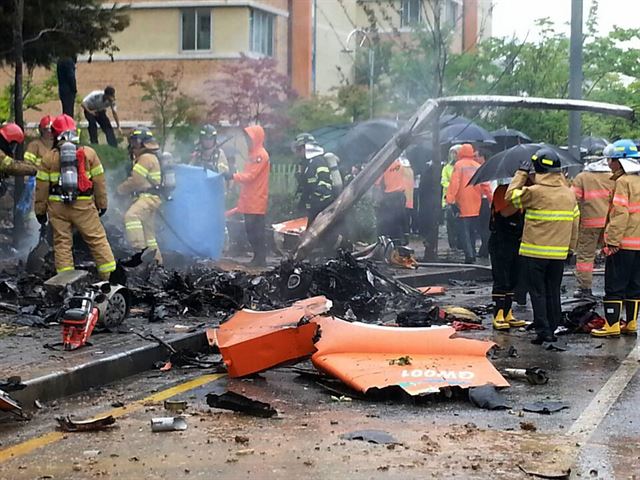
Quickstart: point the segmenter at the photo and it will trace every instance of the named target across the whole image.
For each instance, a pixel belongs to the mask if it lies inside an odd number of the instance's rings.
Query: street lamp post
[[[374,115],[374,85],[375,63],[375,50],[373,42],[369,34],[366,30],[358,28],[351,31],[347,37],[345,44],[348,46],[354,35],[359,34],[363,37],[357,45],[357,47],[362,47],[367,40],[368,44],[368,51],[369,73],[369,95],[370,99],[369,110],[369,115],[372,119]],[[345,53],[353,51],[345,49]]]

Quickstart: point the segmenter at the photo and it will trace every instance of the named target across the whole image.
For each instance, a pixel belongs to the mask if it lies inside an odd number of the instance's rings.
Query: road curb
[[[28,380],[23,382],[28,386],[22,390],[11,393],[12,398],[20,402],[25,409],[32,409],[35,400],[48,401],[81,392],[93,387],[98,387],[142,372],[151,369],[155,362],[165,360],[168,356],[166,348],[156,343],[149,344],[118,353]],[[166,342],[177,350],[186,349],[199,352],[207,343],[205,331],[191,333]]]

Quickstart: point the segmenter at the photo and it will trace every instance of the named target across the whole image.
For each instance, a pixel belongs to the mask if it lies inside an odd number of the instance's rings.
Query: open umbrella
[[[327,151],[333,152],[336,148],[341,138],[349,132],[349,130],[353,128],[353,124],[338,124],[336,125],[330,125],[318,128],[309,132],[323,148]]]
[[[374,119],[357,124],[342,137],[338,142],[334,152],[341,160],[341,167],[344,168],[366,163],[398,130],[398,125],[395,121],[383,119]]]
[[[581,150],[586,150],[585,155],[602,155],[603,149],[610,143],[607,139],[599,137],[586,136],[581,139]]]
[[[440,144],[446,144],[469,143],[478,144],[495,145],[496,142],[492,135],[486,130],[473,122],[466,123],[457,123],[451,124],[441,129],[440,134]]]
[[[474,185],[494,180],[513,177],[523,159],[530,159],[532,155],[542,148],[551,148],[558,154],[563,168],[576,167],[581,167],[581,164],[574,159],[567,151],[564,151],[555,146],[543,143],[536,143],[532,144],[520,144],[498,153],[492,157],[482,165],[478,169],[468,183]]]
[[[518,130],[505,127],[491,132],[490,133],[495,139],[499,150],[505,150],[519,144],[531,143],[532,139],[526,134]]]

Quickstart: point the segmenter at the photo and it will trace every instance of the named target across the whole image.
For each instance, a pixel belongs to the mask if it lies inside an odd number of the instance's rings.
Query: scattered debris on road
[[[535,402],[527,403],[523,405],[523,411],[544,414],[549,414],[557,412],[566,409],[570,408],[568,404],[558,401],[539,401]]]
[[[359,430],[357,431],[351,432],[340,435],[340,438],[347,440],[359,440],[371,443],[388,445],[393,444],[401,444],[394,437],[387,432],[380,430]]]
[[[267,403],[261,402],[231,391],[228,391],[222,394],[211,393],[207,394],[206,399],[208,405],[214,408],[224,409],[247,414],[258,417],[269,418],[277,414],[277,411]]]
[[[480,408],[490,410],[498,410],[509,409],[510,406],[506,399],[499,392],[494,385],[484,385],[482,386],[469,388],[468,394],[471,403]]]

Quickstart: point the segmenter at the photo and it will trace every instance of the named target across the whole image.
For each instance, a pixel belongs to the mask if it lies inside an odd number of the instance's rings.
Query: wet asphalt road
[[[167,415],[160,400],[147,398],[203,374],[195,371],[150,372],[80,396],[64,399],[37,411],[29,423],[4,422],[0,424],[0,456],[6,448],[30,440],[41,448],[20,452],[0,464],[0,479],[17,480],[43,478],[68,479],[107,478],[137,479],[214,478],[437,478],[504,479],[530,478],[521,468],[550,474],[560,472],[564,466],[573,465],[573,478],[640,479],[640,423],[636,409],[640,402],[640,377],[637,358],[624,361],[636,346],[636,338],[601,340],[580,334],[563,338],[570,348],[564,352],[548,352],[530,344],[531,334],[520,331],[493,333],[486,318],[487,330],[462,333],[471,338],[493,339],[501,348],[493,362],[498,368],[538,366],[547,370],[551,378],[548,385],[534,386],[514,380],[511,387],[503,392],[512,409],[491,412],[473,407],[462,393],[451,398],[438,397],[419,404],[399,402],[333,401],[330,393],[288,369],[277,369],[252,380],[229,380],[224,377],[175,396],[189,402],[187,421],[190,427],[184,432],[150,433],[150,418]],[[272,404],[279,412],[278,418],[260,419],[208,408],[203,398],[207,392],[228,388]],[[51,438],[55,415],[68,414],[85,417],[112,410],[114,401],[124,402],[114,431],[79,434],[70,433]],[[440,304],[470,305],[488,302],[488,284],[452,288]],[[363,429],[381,429],[393,435],[401,445],[393,447],[340,439],[342,433]],[[540,400],[561,400],[571,407],[548,416],[522,412],[523,403]],[[597,417],[599,405],[593,405],[594,398],[613,402],[608,414],[594,426],[590,420]],[[618,379],[621,367],[631,373],[629,381],[618,382],[619,396],[608,381]],[[515,346],[518,357],[507,356],[508,347]],[[576,425],[588,425],[586,431],[574,432]],[[524,421],[537,431],[522,430]],[[530,310],[520,315],[530,319]]]

